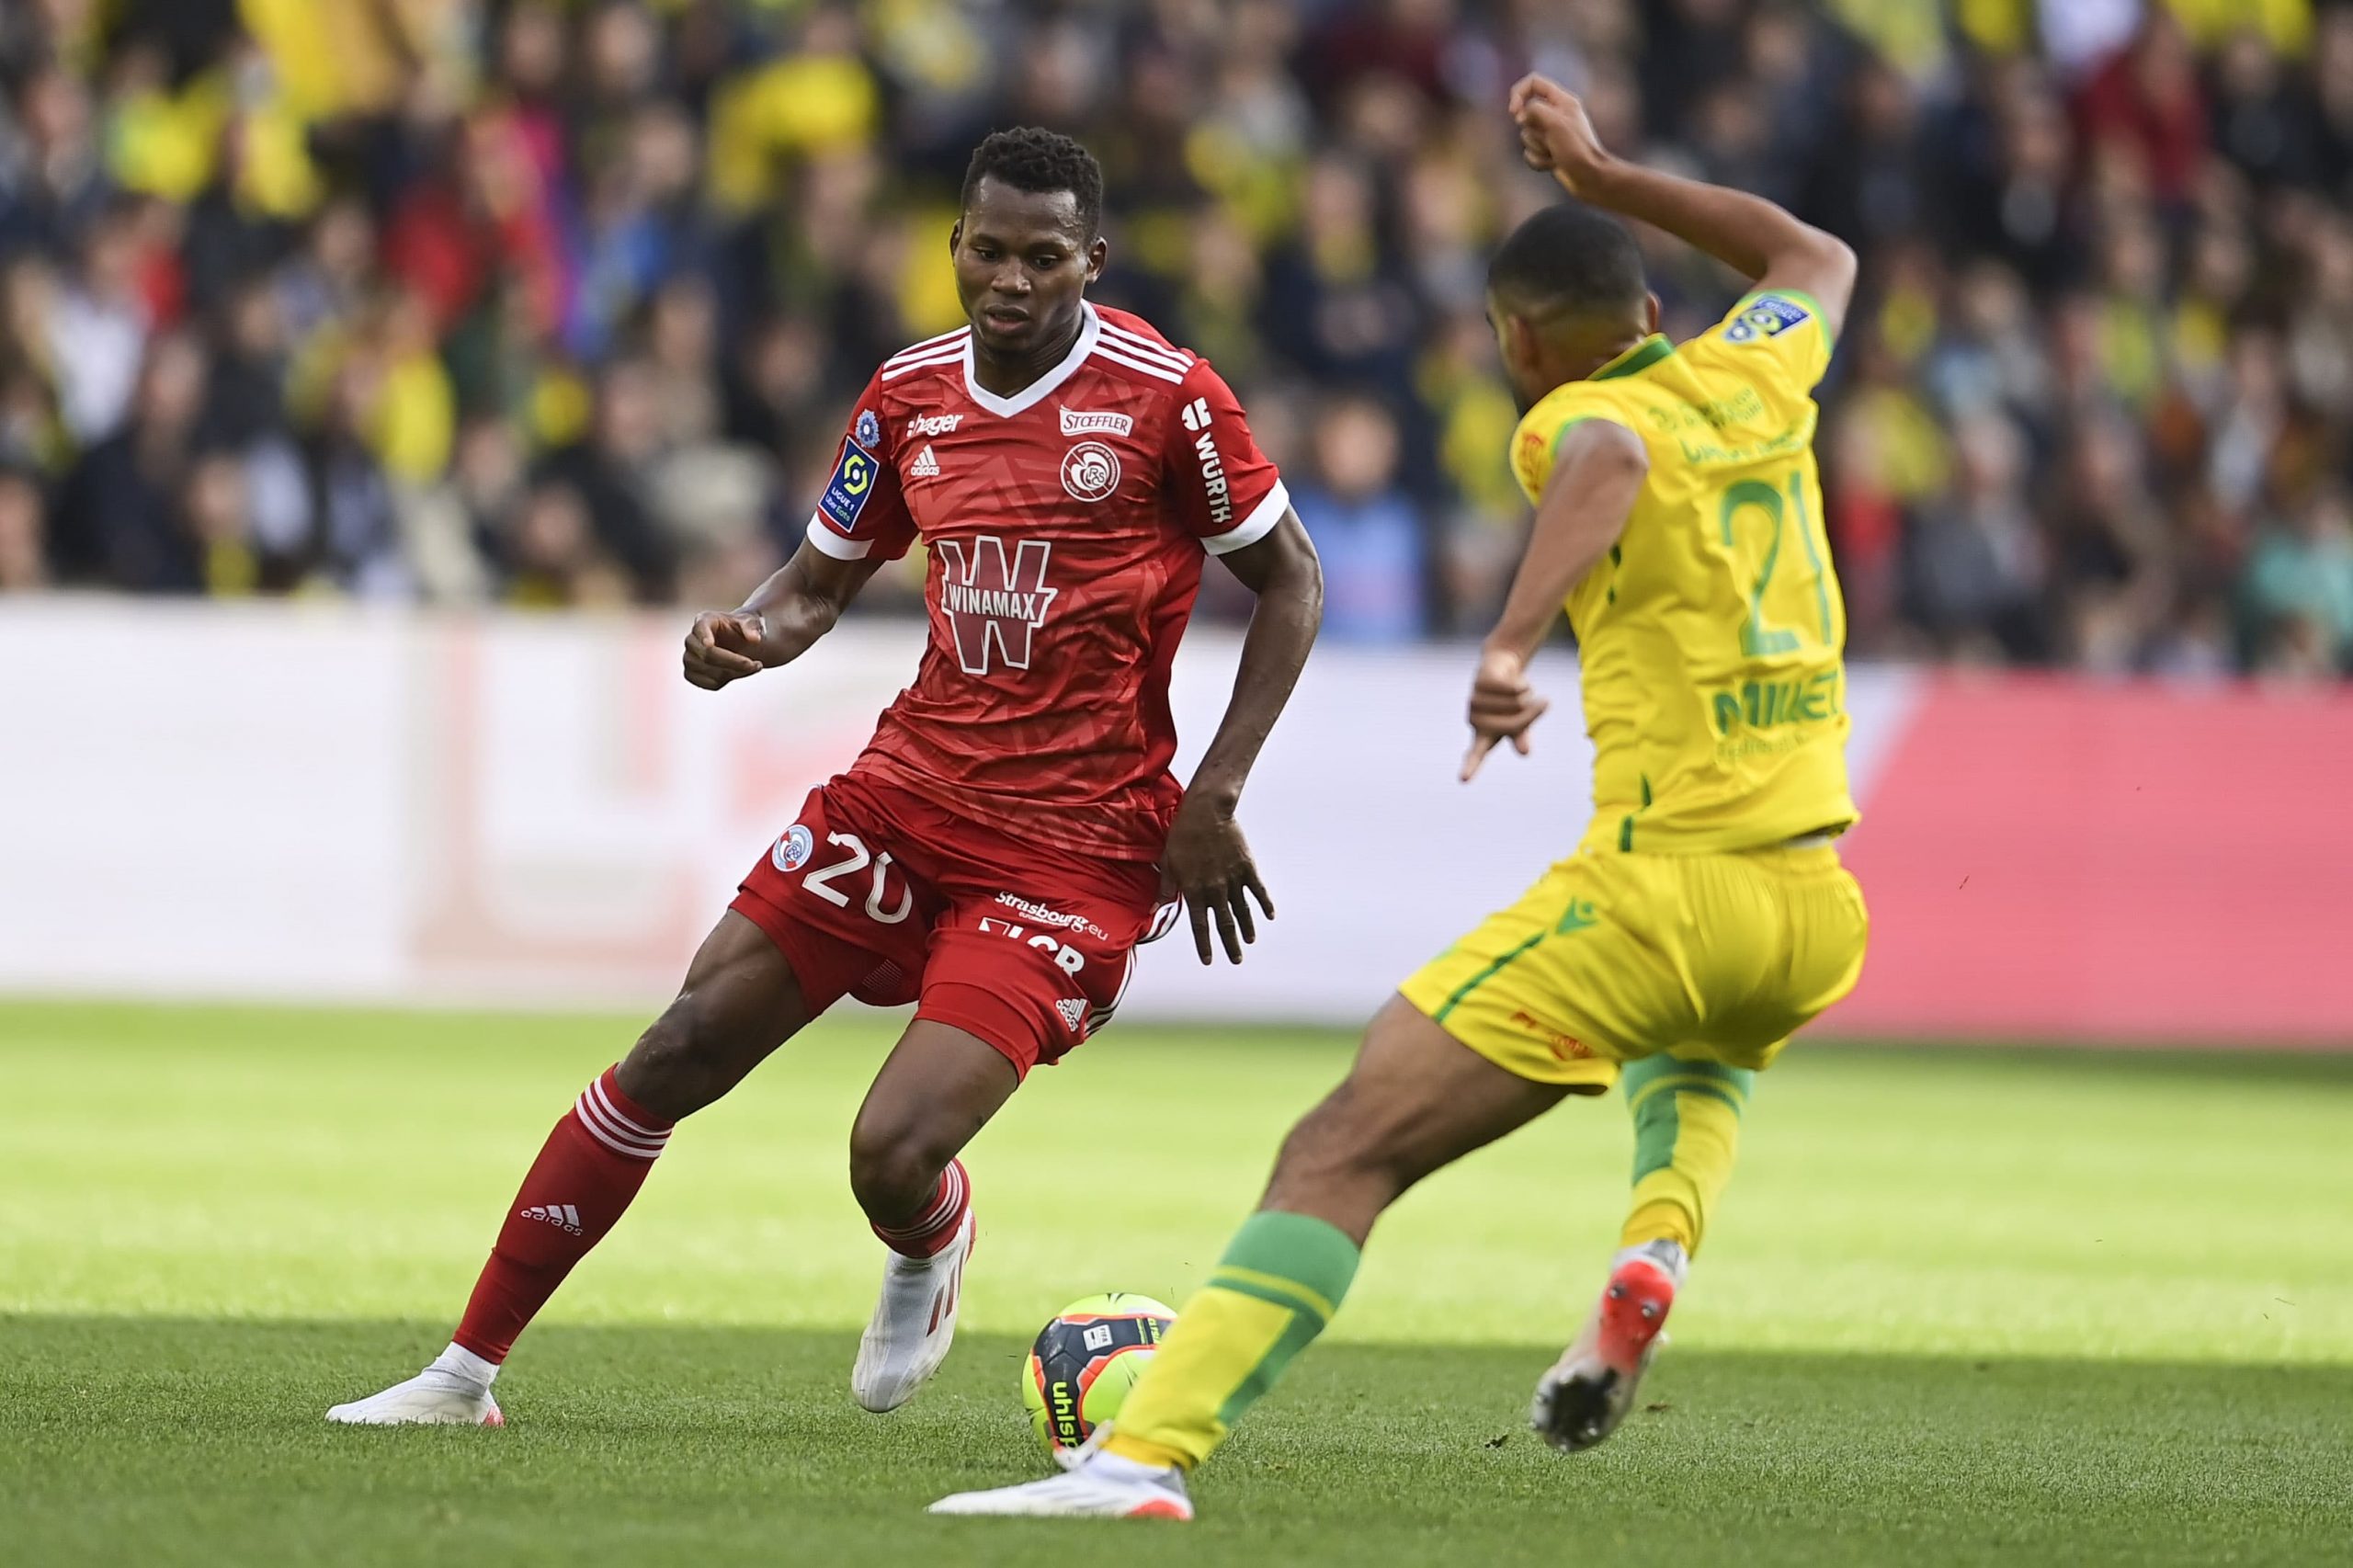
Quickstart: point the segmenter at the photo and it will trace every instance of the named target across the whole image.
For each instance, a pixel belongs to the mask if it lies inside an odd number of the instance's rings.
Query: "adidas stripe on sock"
[[[568,1113],[556,1123],[520,1186],[453,1338],[459,1347],[487,1365],[502,1362],[516,1338],[581,1258],[616,1224],[639,1190],[670,1136],[672,1126],[630,1100],[618,1086],[615,1070],[609,1069],[584,1088]]]
[[[970,1199],[970,1177],[960,1158],[954,1159],[942,1174],[931,1200],[915,1219],[898,1228],[871,1224],[875,1235],[893,1251],[911,1257],[932,1257],[951,1243],[961,1222]]]

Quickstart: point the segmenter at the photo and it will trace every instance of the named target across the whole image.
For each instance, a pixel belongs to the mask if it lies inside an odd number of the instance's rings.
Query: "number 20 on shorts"
[[[871,866],[871,886],[864,906],[865,915],[880,924],[893,925],[906,921],[914,907],[913,890],[904,881],[896,908],[885,911],[883,904],[886,875],[893,858],[888,851],[873,856],[857,835],[828,832],[825,843],[847,852],[842,858],[822,867],[813,867],[801,877],[804,889],[838,907],[848,907],[852,896],[831,884]]]

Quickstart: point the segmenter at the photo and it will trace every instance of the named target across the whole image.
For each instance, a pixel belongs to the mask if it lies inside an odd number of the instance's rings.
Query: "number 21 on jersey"
[[[1740,635],[1742,655],[1752,660],[1797,652],[1812,638],[1818,649],[1833,646],[1836,634],[1823,547],[1807,501],[1808,475],[1803,468],[1793,468],[1779,481],[1744,477],[1723,489],[1719,506],[1720,542],[1731,558],[1747,607]],[[1792,532],[1804,556],[1801,565],[1785,547]]]

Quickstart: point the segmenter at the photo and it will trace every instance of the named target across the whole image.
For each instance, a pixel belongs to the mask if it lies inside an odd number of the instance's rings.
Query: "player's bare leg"
[[[358,1425],[504,1424],[490,1387],[516,1338],[580,1259],[614,1226],[642,1184],[676,1121],[723,1096],[811,1017],[795,977],[768,936],[732,910],[723,915],[693,960],[679,994],[620,1062],[589,1085],[552,1131],[517,1193],[449,1347],[422,1373],[370,1397],[331,1408],[329,1420]]]
[[[1568,1090],[1518,1077],[1473,1052],[1402,997],[1392,997],[1370,1026],[1349,1076],[1295,1126],[1279,1153],[1260,1209],[1313,1216],[1334,1225],[1360,1248],[1381,1213],[1419,1180],[1516,1130],[1559,1103]]]
[[[1259,1212],[1244,1225],[1208,1283],[1189,1300],[1107,1437],[1061,1476],[1026,1485],[950,1496],[932,1506],[940,1513],[1189,1518],[1193,1513],[1183,1478],[1224,1439],[1230,1421],[1270,1387],[1290,1360],[1324,1326],[1352,1278],[1359,1251],[1380,1214],[1420,1179],[1542,1114],[1570,1091],[1518,1077],[1473,1052],[1403,999],[1394,997],[1373,1020],[1348,1078],[1296,1126],[1283,1146]]]
[[[1005,1055],[969,1032],[932,1019],[917,1018],[887,1058],[853,1124],[849,1143],[852,1190],[888,1252],[881,1291],[852,1369],[852,1392],[861,1407],[879,1413],[902,1405],[936,1372],[950,1347],[961,1303],[963,1271],[976,1233],[969,1177],[958,1154],[1018,1086],[1019,1075]]]

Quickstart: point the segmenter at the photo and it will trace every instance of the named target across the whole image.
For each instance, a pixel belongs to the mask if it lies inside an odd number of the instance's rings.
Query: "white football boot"
[[[334,1405],[325,1415],[330,1423],[364,1426],[438,1425],[504,1426],[504,1416],[486,1381],[444,1365],[446,1355],[417,1375],[362,1400]]]
[[[1108,1425],[1097,1430],[1081,1449],[1068,1455],[1057,1453],[1065,1473],[1038,1482],[949,1495],[932,1504],[926,1512],[940,1515],[1137,1518],[1189,1521],[1195,1517],[1183,1472],[1175,1467],[1151,1466],[1103,1451],[1101,1445],[1110,1429]]]
[[[905,1403],[941,1366],[952,1343],[961,1296],[961,1277],[975,1238],[975,1211],[969,1202],[953,1241],[935,1256],[922,1259],[890,1251],[878,1305],[863,1335],[851,1377],[852,1392],[858,1404],[870,1412],[885,1413]]]
[[[1662,1341],[1665,1323],[1688,1265],[1682,1247],[1670,1240],[1620,1252],[1604,1291],[1580,1332],[1557,1364],[1540,1380],[1529,1417],[1532,1428],[1563,1452],[1580,1452],[1597,1445],[1615,1431],[1631,1407],[1639,1382]]]

